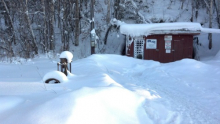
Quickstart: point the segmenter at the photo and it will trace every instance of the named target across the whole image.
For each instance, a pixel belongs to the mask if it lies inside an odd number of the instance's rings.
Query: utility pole
[[[95,36],[96,38],[95,34],[92,33],[92,32],[94,29],[94,4],[95,0],[91,0],[91,12],[90,10],[91,14],[90,12],[91,18],[91,30],[90,35],[91,43],[90,41],[91,49],[91,54],[95,54]]]

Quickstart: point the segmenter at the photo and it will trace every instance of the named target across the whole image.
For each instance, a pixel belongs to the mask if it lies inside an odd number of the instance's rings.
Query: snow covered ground
[[[68,81],[58,84],[46,84],[42,81],[45,73],[56,70],[56,65],[57,61],[42,56],[25,62],[10,64],[0,62],[0,124],[68,124],[72,123],[77,124],[202,124],[218,124],[220,120],[220,52],[214,58],[202,61],[198,61],[191,59],[186,59],[166,64],[148,60],[141,60],[123,56],[106,54],[102,55],[96,54],[83,59],[72,62],[72,75],[68,76]]]

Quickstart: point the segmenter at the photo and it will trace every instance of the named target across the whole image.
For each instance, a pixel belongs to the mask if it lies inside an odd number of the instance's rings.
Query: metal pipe
[[[57,69],[59,72],[59,63],[57,63]]]
[[[70,69],[70,74],[71,72],[71,63],[69,63]]]

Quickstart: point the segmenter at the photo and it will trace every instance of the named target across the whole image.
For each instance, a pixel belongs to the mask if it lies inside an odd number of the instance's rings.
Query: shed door
[[[183,46],[184,40],[180,39],[177,40],[177,39],[173,41],[173,47],[172,51],[174,54],[173,53],[174,57],[174,60],[173,61],[181,60],[183,57]]]
[[[184,42],[184,43],[183,47],[184,45],[183,50],[183,58],[192,58],[193,52],[193,36],[192,35],[188,35],[185,39]]]
[[[174,38],[173,48],[172,50],[174,54],[174,61],[183,59],[184,58],[192,58],[193,44],[192,46],[193,40],[193,36],[189,35],[176,35]]]

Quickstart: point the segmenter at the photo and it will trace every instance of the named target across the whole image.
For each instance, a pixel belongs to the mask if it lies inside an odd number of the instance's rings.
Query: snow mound
[[[210,70],[211,66],[207,64],[201,62],[193,59],[183,59],[181,60],[165,64],[164,65],[162,68],[163,68],[170,71],[172,70],[173,71],[180,71],[179,74],[182,73],[188,72],[188,74],[191,73],[199,73],[206,72],[209,68]],[[172,67],[175,66],[175,68]]]
[[[126,89],[118,87],[107,87],[91,88],[85,87],[75,91],[66,93],[58,96],[34,108],[29,112],[22,115],[23,120],[21,119],[20,123],[24,124],[28,124],[32,122],[39,124],[45,124],[49,123],[58,124],[145,124],[145,120],[149,120],[143,108],[143,104],[145,100],[144,98]],[[43,117],[42,115],[43,112]]]
[[[220,59],[220,50],[219,50],[215,57]]]
[[[77,92],[74,93],[75,103],[73,107],[72,108],[72,113],[67,122],[68,123],[85,124],[89,123],[94,124],[134,124],[136,123],[143,124],[145,123],[140,120],[144,120],[148,119],[142,107],[143,101],[144,103],[144,98],[139,96],[132,92],[126,89],[118,87],[111,87],[107,88],[83,88]]]
[[[60,81],[62,83],[68,81],[68,80],[67,76],[63,73],[59,71],[50,71],[52,72],[48,72],[43,78],[43,82],[44,82],[48,79],[56,79]]]
[[[10,97],[6,96],[8,97],[4,96],[6,97],[2,96],[4,97],[0,97],[0,102],[1,104],[0,109],[0,113],[12,108],[13,108],[23,101],[23,99],[16,97]]]
[[[71,62],[73,58],[73,54],[71,52],[67,51],[63,51],[60,55],[60,58],[66,58],[69,64],[70,62],[71,64]]]

